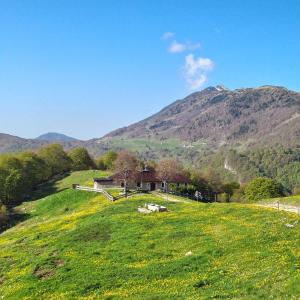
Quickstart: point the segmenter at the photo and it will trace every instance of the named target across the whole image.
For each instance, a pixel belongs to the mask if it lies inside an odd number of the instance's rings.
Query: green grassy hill
[[[208,204],[171,202],[152,195],[137,196],[112,203],[101,195],[68,189],[60,191],[57,187],[57,193],[36,201],[24,203],[18,210],[25,212],[27,219],[0,235],[0,299],[209,299],[299,299],[300,291],[300,229],[300,223],[289,229],[285,224],[295,224],[297,215],[257,207],[238,204]],[[150,202],[166,205],[170,212],[144,215],[137,212],[137,207]],[[68,177],[61,181],[58,185],[62,190],[75,178]],[[86,182],[86,173],[78,174],[76,180]],[[191,255],[186,255],[191,250]]]

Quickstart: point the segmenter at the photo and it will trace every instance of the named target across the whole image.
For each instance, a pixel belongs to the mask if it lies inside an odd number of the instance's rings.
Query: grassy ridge
[[[300,235],[299,227],[287,228],[284,223],[296,221],[297,216],[236,204],[171,203],[154,196],[138,196],[111,203],[99,194],[70,190],[65,190],[40,200],[24,204],[20,209],[24,209],[30,218],[0,235],[0,294],[6,299],[204,299],[230,298],[239,299],[297,299],[300,293],[299,279]],[[137,212],[137,207],[147,202],[153,202],[167,206],[171,212],[157,214],[143,215]],[[192,255],[186,256],[188,251],[192,251]]]

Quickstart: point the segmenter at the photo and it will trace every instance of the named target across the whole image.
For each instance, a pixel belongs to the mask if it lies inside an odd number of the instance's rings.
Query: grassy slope
[[[56,194],[34,202],[25,203],[22,208],[26,210],[30,218],[0,235],[0,295],[7,299],[123,299],[127,297],[131,299],[207,299],[211,298],[260,299],[297,299],[300,293],[299,256],[300,227],[288,228],[283,224],[294,222],[297,216],[238,204],[219,204],[173,203],[151,196],[140,196],[111,203],[100,195],[81,191],[65,190]],[[164,203],[171,212],[157,214],[143,215],[136,211],[138,205],[142,205],[146,202]],[[189,251],[194,253],[190,256],[184,256]]]
[[[295,206],[299,206],[300,208],[300,195],[298,195],[296,196],[283,197],[279,198],[266,199],[260,202],[268,204],[270,204],[279,202],[281,204],[286,204]]]
[[[90,170],[86,171],[77,171],[73,172],[69,175],[60,179],[53,179],[53,180],[41,185],[38,190],[34,192],[33,197],[33,198],[38,199],[45,196],[49,194],[53,194],[63,190],[68,189],[75,183],[82,185],[91,186],[93,186],[93,178],[96,177],[105,177],[110,175],[112,174],[108,171]]]

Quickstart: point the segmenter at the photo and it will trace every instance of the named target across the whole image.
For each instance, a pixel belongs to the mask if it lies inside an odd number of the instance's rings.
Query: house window
[[[162,188],[166,187],[165,186],[164,182],[162,182],[161,185]]]
[[[140,188],[141,186],[141,182],[137,182],[137,188]]]

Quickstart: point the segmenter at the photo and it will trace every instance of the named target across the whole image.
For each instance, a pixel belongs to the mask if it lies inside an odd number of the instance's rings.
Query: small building
[[[94,188],[97,189],[104,188],[108,188],[112,186],[113,186],[113,179],[110,177],[107,177],[103,178],[94,178]]]
[[[127,186],[128,184],[128,189],[148,191],[161,190],[165,189],[164,183],[159,177],[155,169],[149,168],[145,168],[143,171],[130,172],[128,181]],[[124,188],[124,180],[120,174],[116,173],[110,177],[104,178],[94,178],[94,188],[120,187]],[[178,186],[183,185],[187,186],[190,181],[188,177],[183,174],[177,174],[169,183],[175,184]]]

